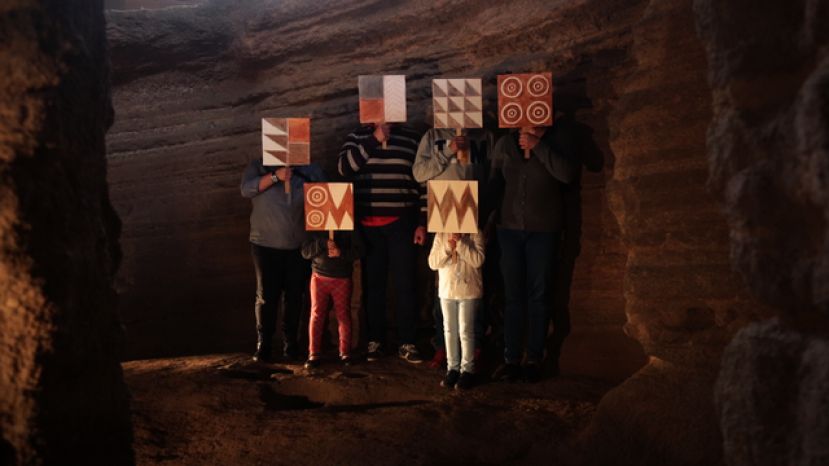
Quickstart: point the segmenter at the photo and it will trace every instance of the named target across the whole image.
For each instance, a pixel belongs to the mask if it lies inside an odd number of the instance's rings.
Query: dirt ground
[[[311,374],[299,364],[256,364],[245,354],[231,354],[125,362],[125,376],[131,391],[136,453],[139,464],[231,465],[290,464],[549,464],[564,465],[577,463],[578,437],[590,420],[600,397],[611,387],[606,382],[564,375],[535,384],[484,383],[467,392],[449,391],[439,386],[442,372],[389,357],[377,362],[356,364],[346,370],[333,360]]]

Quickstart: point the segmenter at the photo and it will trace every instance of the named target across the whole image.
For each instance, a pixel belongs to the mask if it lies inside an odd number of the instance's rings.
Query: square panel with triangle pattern
[[[310,161],[310,118],[262,118],[262,125],[263,166],[309,165]]]
[[[434,128],[483,128],[482,97],[482,81],[479,77],[469,79],[433,79]]]

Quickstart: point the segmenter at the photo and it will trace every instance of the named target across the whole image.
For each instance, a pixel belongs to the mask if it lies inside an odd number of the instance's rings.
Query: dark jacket
[[[328,232],[312,232],[302,245],[302,256],[306,259],[311,260],[312,270],[322,276],[338,278],[351,278],[354,261],[363,255],[364,247],[359,232],[355,231],[336,231],[334,239],[341,252],[340,257],[334,258],[328,257],[327,245],[328,237]]]
[[[519,132],[515,131],[501,137],[496,144],[493,153],[492,174],[489,185],[490,191],[490,205],[497,210],[498,226],[503,228],[531,232],[559,232],[563,226],[563,208],[562,190],[563,186],[573,181],[576,173],[573,157],[575,150],[571,136],[561,129],[554,126],[547,130],[533,150],[530,160],[524,160],[524,152],[518,145]]]

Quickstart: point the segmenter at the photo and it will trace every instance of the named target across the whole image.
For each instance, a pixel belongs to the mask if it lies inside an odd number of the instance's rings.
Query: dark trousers
[[[416,227],[415,220],[410,217],[403,217],[388,225],[377,227],[363,227],[366,250],[363,287],[366,297],[367,328],[367,341],[384,342],[386,334],[387,289],[389,278],[393,281],[395,295],[395,308],[398,326],[398,334],[399,344],[414,344],[416,336],[416,316],[415,269],[416,247],[413,242],[414,231]]]
[[[501,251],[501,265],[504,283],[505,302],[504,323],[505,361],[509,363],[518,363],[521,359],[526,335],[527,357],[528,361],[541,362],[543,355],[549,320],[550,284],[558,233],[532,232],[504,229],[498,229],[498,238]]]
[[[257,333],[266,347],[270,347],[272,336],[276,329],[277,311],[280,299],[284,292],[285,302],[281,328],[284,350],[297,348],[297,337],[303,297],[307,285],[310,270],[308,261],[303,259],[299,249],[283,250],[265,247],[251,244],[251,250],[256,276],[256,292],[255,309]]]

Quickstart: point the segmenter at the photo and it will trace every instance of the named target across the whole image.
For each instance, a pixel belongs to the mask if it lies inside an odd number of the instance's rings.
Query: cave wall
[[[117,279],[122,313],[128,329],[128,358],[191,353],[250,350],[253,339],[253,274],[247,246],[249,203],[238,195],[238,178],[248,159],[259,156],[261,116],[312,115],[312,158],[334,175],[336,156],[345,134],[358,124],[356,75],[368,73],[405,73],[408,77],[409,119],[419,130],[426,130],[431,78],[448,75],[483,75],[490,109],[495,106],[494,76],[499,72],[547,69],[554,71],[557,109],[573,112],[578,120],[592,128],[595,141],[605,154],[605,171],[583,175],[583,229],[571,300],[574,334],[565,347],[563,370],[622,379],[644,364],[640,347],[620,330],[625,321],[623,284],[626,256],[618,225],[607,204],[606,182],[615,169],[609,144],[608,114],[618,98],[616,82],[629,71],[631,28],[641,14],[644,1],[516,1],[513,15],[485,2],[462,0],[433,3],[371,1],[331,2],[266,1],[252,4],[214,0],[195,7],[142,11],[109,11],[108,35],[111,43],[116,121],[108,137],[110,182],[114,204],[123,221],[124,262]],[[460,28],[451,18],[465,18]]]
[[[706,47],[714,112],[708,135],[710,186],[722,201],[729,220],[732,261],[753,291],[773,310],[773,317],[747,326],[736,335],[725,352],[716,386],[716,399],[726,458],[729,465],[810,465],[829,464],[829,258],[829,32],[829,4],[826,0],[775,2],[695,0],[697,27]]]
[[[738,329],[762,315],[763,309],[749,294],[739,275],[733,271],[729,257],[728,226],[721,205],[706,187],[709,172],[706,150],[706,131],[713,112],[704,47],[696,33],[692,0],[650,1],[633,30],[632,71],[616,84],[621,97],[610,115],[611,146],[617,159],[608,191],[612,211],[618,220],[627,255],[624,289],[627,319],[624,331],[642,344],[650,363],[602,399],[587,441],[594,446],[590,460],[596,464],[631,464],[714,465],[722,462],[721,440],[714,403],[713,389],[724,348]]]
[[[108,201],[104,135],[113,118],[109,92],[106,41],[102,1],[64,2],[13,0],[0,5],[0,203],[0,464],[131,464],[133,460],[127,396],[119,362],[123,335],[116,312],[116,296],[111,284],[119,255],[117,240],[120,221]]]

